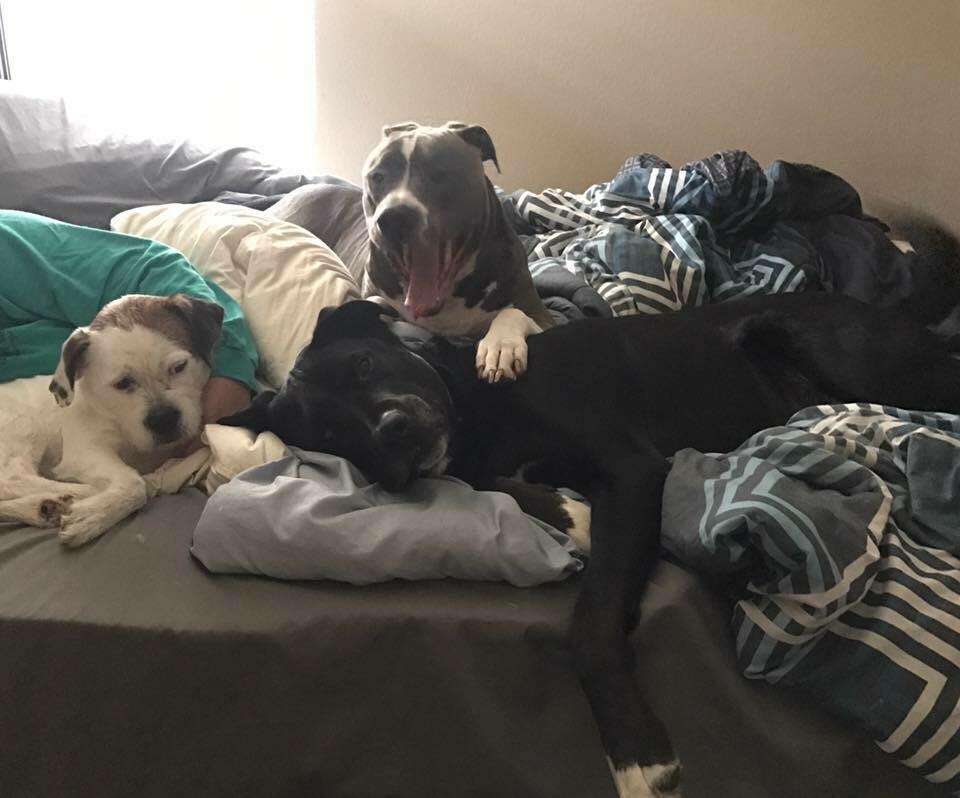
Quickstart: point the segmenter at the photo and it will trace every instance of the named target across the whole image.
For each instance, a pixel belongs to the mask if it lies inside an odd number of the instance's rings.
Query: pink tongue
[[[414,318],[429,315],[437,311],[442,303],[440,269],[440,265],[434,252],[432,257],[417,258],[416,253],[411,264],[408,288],[404,301],[404,306],[410,310]]]

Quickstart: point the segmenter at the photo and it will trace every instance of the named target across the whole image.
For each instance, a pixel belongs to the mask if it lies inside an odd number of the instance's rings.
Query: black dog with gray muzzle
[[[679,767],[662,722],[648,709],[631,673],[632,650],[626,636],[658,552],[661,498],[670,455],[687,446],[704,451],[728,451],[759,430],[782,424],[800,408],[824,403],[873,402],[919,410],[960,412],[960,363],[940,340],[897,310],[880,311],[845,297],[818,293],[754,297],[673,314],[584,321],[551,329],[529,341],[537,366],[517,382],[490,386],[473,378],[473,353],[440,340],[411,352],[382,319],[378,305],[360,301],[320,314],[313,338],[281,392],[258,395],[252,407],[222,423],[275,432],[288,444],[344,456],[388,489],[401,489],[417,476],[446,470],[480,488],[510,491],[525,509],[563,528],[562,503],[549,490],[508,479],[522,467],[533,482],[572,487],[588,497],[592,505],[591,556],[570,629],[576,665],[597,721],[621,796],[680,796]]]

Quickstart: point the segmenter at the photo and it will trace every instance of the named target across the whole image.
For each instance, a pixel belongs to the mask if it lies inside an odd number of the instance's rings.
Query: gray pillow
[[[335,456],[292,449],[294,455],[248,470],[218,489],[208,501],[194,533],[191,552],[210,572],[251,573],[286,579],[329,579],[365,585],[397,578],[411,580],[450,577],[469,580],[503,580],[522,587],[563,579],[583,566],[573,554],[575,547],[566,535],[523,513],[512,498],[502,493],[476,491],[452,477],[418,479],[402,494],[390,493],[369,482],[346,461]]]
[[[241,147],[215,150],[205,149],[187,140],[154,140],[121,134],[116,130],[100,130],[83,118],[83,109],[58,96],[43,96],[20,89],[14,81],[0,81],[0,208],[29,211],[71,223],[107,229],[115,214],[144,205],[209,201],[223,191],[282,194],[313,181],[307,176],[282,173],[280,168],[264,163],[256,151]]]

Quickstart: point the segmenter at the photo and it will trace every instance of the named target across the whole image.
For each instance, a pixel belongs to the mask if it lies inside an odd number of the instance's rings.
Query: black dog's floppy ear
[[[382,127],[382,136],[386,138],[397,133],[413,131],[421,126],[418,123],[410,121],[410,122],[399,123]]]
[[[319,313],[312,338],[311,346],[318,347],[335,340],[350,337],[358,337],[388,332],[386,325],[380,317],[384,310],[379,304],[366,300],[352,300],[338,307],[323,308]]]
[[[270,424],[269,407],[272,401],[277,396],[276,392],[267,390],[259,393],[248,407],[217,422],[222,425],[236,427],[242,427],[258,433],[270,430]]]
[[[482,161],[492,161],[496,167],[497,171],[501,173],[494,145],[488,132],[480,125],[468,125],[458,122],[448,122],[446,127],[466,142],[480,150]]]
[[[61,349],[61,357],[49,387],[57,402],[62,407],[69,406],[73,400],[75,380],[80,376],[86,364],[91,335],[88,329],[82,327],[75,330],[64,343]]]
[[[214,349],[220,337],[224,313],[223,308],[218,304],[198,299],[184,294],[180,293],[167,297],[164,303],[165,307],[184,321],[189,331],[191,352],[205,361],[208,365],[212,365]]]

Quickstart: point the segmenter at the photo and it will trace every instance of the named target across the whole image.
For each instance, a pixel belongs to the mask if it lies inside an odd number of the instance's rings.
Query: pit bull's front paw
[[[503,378],[514,380],[518,378],[527,370],[527,349],[525,340],[521,338],[493,338],[488,334],[478,345],[476,362],[478,377],[490,383],[498,382]]]
[[[68,547],[78,547],[101,536],[107,529],[103,519],[96,515],[79,516],[69,515],[62,520],[59,532],[59,539],[62,544]]]
[[[540,332],[540,328],[521,310],[514,308],[506,308],[498,313],[491,324],[487,333],[478,345],[476,361],[478,377],[491,383],[498,382],[504,378],[516,380],[526,371],[528,355],[526,340],[526,336]]]

